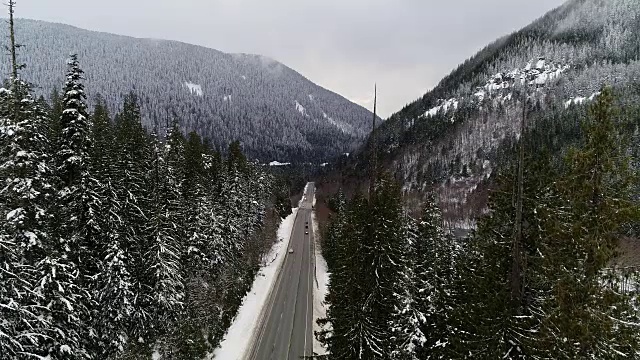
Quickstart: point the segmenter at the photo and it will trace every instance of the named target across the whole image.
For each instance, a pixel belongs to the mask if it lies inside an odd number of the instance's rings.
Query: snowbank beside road
[[[224,339],[216,350],[206,358],[210,360],[241,360],[251,343],[255,327],[275,282],[278,273],[286,255],[298,208],[294,208],[292,214],[282,221],[277,233],[278,240],[264,259],[265,264],[259,271],[249,292],[245,297],[239,310]]]
[[[330,274],[329,275],[326,262],[321,253],[319,227],[315,212],[312,213],[312,220],[315,245],[315,263],[316,261],[313,300],[313,327],[314,333],[313,350],[315,354],[322,355],[326,354],[326,348],[315,338],[315,332],[321,330],[317,323],[318,318],[319,319],[325,318],[328,305],[323,302],[328,293],[328,289]],[[313,202],[315,207],[315,193]]]

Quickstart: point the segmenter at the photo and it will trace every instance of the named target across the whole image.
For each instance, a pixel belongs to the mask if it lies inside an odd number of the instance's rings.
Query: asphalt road
[[[296,217],[289,246],[295,252],[287,253],[282,268],[277,278],[272,293],[265,306],[262,318],[258,320],[258,329],[253,338],[254,343],[246,359],[251,360],[292,360],[312,355],[313,343],[313,301],[312,296],[313,292],[314,260],[312,242],[312,230],[311,217],[314,186],[310,183],[305,194]]]

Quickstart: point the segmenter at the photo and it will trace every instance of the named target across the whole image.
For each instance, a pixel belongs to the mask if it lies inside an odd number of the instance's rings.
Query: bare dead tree
[[[526,83],[527,79],[525,77],[525,83],[522,90],[523,94],[522,104],[523,108],[520,129],[520,134],[518,154],[515,205],[515,220],[513,233],[512,252],[511,289],[511,299],[520,304],[523,297],[523,265],[522,242],[523,203],[524,181],[524,159],[525,150],[524,137],[527,124],[527,92]]]
[[[18,73],[18,68],[16,50],[18,46],[15,41],[14,20],[14,16],[15,0],[9,0],[8,4],[9,12],[9,19],[10,41],[10,52],[12,64],[12,78],[16,80]]]
[[[374,86],[374,100],[373,115],[372,128],[371,139],[370,178],[370,187],[369,192],[370,198],[372,198],[375,190],[375,184],[377,176],[377,152],[376,129],[376,116],[377,94],[377,83]]]

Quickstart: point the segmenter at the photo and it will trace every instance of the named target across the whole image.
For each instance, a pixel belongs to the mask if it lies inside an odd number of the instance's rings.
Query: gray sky
[[[562,4],[563,0],[254,0],[17,0],[16,16],[65,23],[83,28],[133,36],[177,40],[230,52],[254,53],[269,56],[300,72],[314,82],[368,108],[372,106],[373,83],[378,82],[378,108],[381,116],[386,117],[422,95],[460,63],[493,40],[526,25],[549,10]]]

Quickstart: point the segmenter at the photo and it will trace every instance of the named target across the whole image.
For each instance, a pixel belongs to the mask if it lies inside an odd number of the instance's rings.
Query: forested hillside
[[[177,121],[181,132],[195,131],[215,148],[223,150],[231,141],[240,140],[248,156],[266,162],[274,160],[282,162],[302,161],[323,162],[331,157],[354,149],[366,135],[372,116],[370,112],[338,95],[318,86],[283,64],[262,56],[242,54],[227,54],[215,50],[173,41],[141,39],[89,31],[66,25],[22,19],[16,21],[17,42],[24,45],[18,55],[18,60],[29,65],[23,72],[25,77],[36,83],[35,94],[49,96],[64,80],[65,59],[71,53],[77,53],[87,73],[87,93],[89,104],[95,104],[96,95],[101,94],[110,112],[121,111],[125,95],[132,91],[138,96],[143,126],[164,136],[166,125]],[[9,74],[9,61],[1,61],[0,70],[3,74]],[[4,27],[0,32],[2,38],[8,37]]]
[[[349,200],[340,191],[329,202],[332,214],[325,231],[322,247],[330,270],[327,317],[318,322],[324,329],[316,334],[329,350],[328,359],[406,359],[415,360],[438,359],[627,359],[640,357],[639,267],[618,262],[618,244],[640,221],[637,197],[638,173],[626,151],[631,128],[618,116],[611,88],[604,88],[580,122],[583,127],[574,134],[580,145],[571,148],[564,159],[554,158],[535,130],[525,132],[511,154],[509,165],[493,174],[495,180],[486,215],[479,219],[477,228],[467,238],[459,239],[447,232],[433,194],[428,192],[419,219],[406,215],[400,186],[388,175],[380,174],[367,196],[359,192]]]
[[[421,195],[426,190],[436,189],[446,218],[464,227],[485,210],[488,182],[521,132],[521,119],[525,116],[531,125],[546,120],[546,135],[559,152],[571,143],[571,135],[578,127],[577,122],[604,84],[613,86],[617,100],[627,113],[634,111],[626,106],[640,101],[640,89],[637,84],[640,77],[640,6],[639,0],[571,0],[521,30],[497,40],[463,63],[437,85],[434,89],[390,117],[377,132],[380,162],[401,180],[406,194],[415,201],[414,208],[424,199]],[[360,156],[351,159],[360,165],[351,164],[343,167],[345,177],[353,167],[355,175],[367,166],[369,146],[360,150]]]
[[[291,212],[287,186],[260,166],[247,160],[238,142],[232,142],[224,157],[194,131],[185,135],[174,118],[166,134],[144,131],[141,101],[134,93],[125,95],[118,112],[112,113],[103,98],[97,98],[92,109],[87,106],[84,74],[78,56],[72,55],[61,74],[47,74],[47,79],[66,79],[56,85],[62,95],[50,102],[35,96],[31,82],[37,87],[38,78],[29,78],[20,64],[10,60],[10,78],[0,89],[0,219],[0,359],[151,359],[153,351],[167,359],[201,359],[218,345],[262,263],[262,256],[273,244],[280,219]],[[8,46],[15,61],[16,48],[11,40]],[[24,32],[19,37],[24,43],[32,43]],[[159,105],[147,102],[147,110]]]
[[[329,359],[515,359],[634,359],[640,357],[640,264],[622,250],[620,243],[638,244],[640,147],[640,0],[571,0],[524,29],[500,39],[461,65],[425,96],[393,115],[354,156],[342,158],[324,173],[318,189],[328,197],[329,219],[324,230],[322,247],[330,272],[327,316],[319,322],[323,329],[315,334],[326,345]]]

